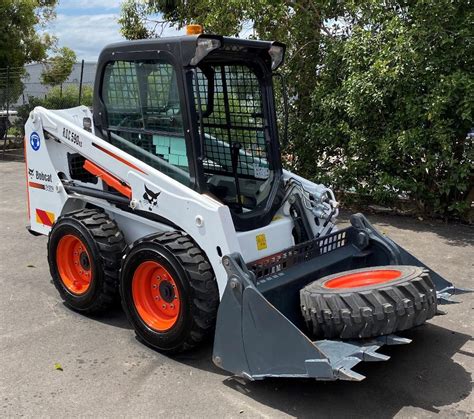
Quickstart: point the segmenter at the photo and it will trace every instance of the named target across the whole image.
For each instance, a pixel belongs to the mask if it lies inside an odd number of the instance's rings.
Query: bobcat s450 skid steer
[[[199,34],[179,37],[117,43],[106,47],[100,55],[96,74],[93,111],[83,106],[65,110],[33,109],[27,122],[25,136],[30,233],[48,235],[48,260],[53,281],[65,303],[74,310],[86,313],[102,311],[119,299],[140,340],[161,352],[172,353],[190,349],[214,335],[213,362],[233,374],[252,380],[268,377],[309,377],[324,380],[361,380],[365,377],[351,369],[361,361],[381,361],[389,358],[375,351],[382,345],[409,343],[394,333],[420,325],[437,313],[437,304],[448,301],[455,292],[454,286],[374,228],[361,213],[352,216],[350,228],[337,229],[338,206],[332,190],[282,169],[274,100],[273,74],[283,61],[285,46],[279,43]]]

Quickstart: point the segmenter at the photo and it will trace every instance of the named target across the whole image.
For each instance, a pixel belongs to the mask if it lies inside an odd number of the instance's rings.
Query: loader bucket
[[[216,365],[236,375],[254,381],[268,377],[303,377],[321,380],[363,380],[364,376],[351,369],[361,361],[384,361],[390,357],[376,352],[382,345],[405,344],[411,340],[391,335],[355,340],[323,340],[313,341],[308,337],[300,311],[299,292],[305,285],[327,275],[355,268],[384,265],[413,265],[427,268],[435,285],[439,303],[448,302],[457,291],[453,285],[405,250],[377,231],[361,213],[351,216],[351,227],[333,233],[295,246],[271,257],[246,265],[239,253],[224,256],[222,260],[228,275],[228,282],[221,301],[218,313],[213,354],[213,360]]]

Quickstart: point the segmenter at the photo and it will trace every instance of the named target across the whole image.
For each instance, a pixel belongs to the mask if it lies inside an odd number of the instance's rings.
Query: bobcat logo
[[[149,189],[148,189],[146,185],[144,185],[145,192],[143,196],[144,199],[148,204],[150,212],[157,204],[157,199],[161,192],[159,190],[158,192],[154,192]]]
[[[34,169],[32,169],[28,168],[28,175],[31,177],[35,176],[34,175]]]

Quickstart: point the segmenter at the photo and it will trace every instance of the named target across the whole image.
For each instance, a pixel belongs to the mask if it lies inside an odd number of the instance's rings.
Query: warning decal
[[[256,236],[257,251],[258,250],[262,250],[267,249],[267,245],[265,233],[264,235],[263,233]]]
[[[54,213],[39,209],[36,209],[36,222],[50,227],[52,226],[55,220],[55,216]]]

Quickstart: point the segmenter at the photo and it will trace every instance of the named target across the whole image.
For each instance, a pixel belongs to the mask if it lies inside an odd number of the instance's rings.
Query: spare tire
[[[307,325],[315,337],[349,339],[381,336],[408,329],[421,324],[435,315],[437,306],[436,292],[427,270],[420,267],[391,265],[366,268],[347,271],[324,277],[309,284],[300,291],[301,310]]]

